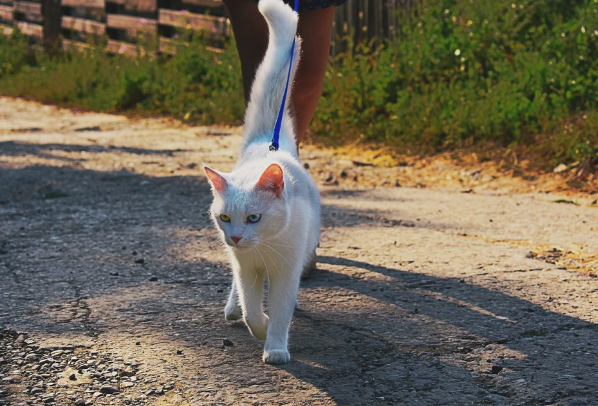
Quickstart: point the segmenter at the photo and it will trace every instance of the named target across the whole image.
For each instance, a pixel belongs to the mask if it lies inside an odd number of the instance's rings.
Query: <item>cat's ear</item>
[[[227,182],[225,178],[221,174],[214,170],[204,165],[204,170],[207,177],[211,185],[213,190],[217,192],[223,192],[227,187]]]
[[[274,193],[276,197],[280,197],[281,194],[284,188],[284,174],[282,168],[277,164],[273,163],[264,171],[256,185],[256,188],[261,190],[268,191]]]

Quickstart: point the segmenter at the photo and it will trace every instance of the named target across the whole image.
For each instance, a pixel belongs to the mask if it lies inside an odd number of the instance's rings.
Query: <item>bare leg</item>
[[[293,89],[292,98],[296,119],[298,143],[303,140],[308,129],[323,89],[323,83],[330,50],[330,44],[332,33],[332,25],[334,14],[334,6],[320,10],[312,10],[300,12],[298,28],[299,35],[302,39],[302,54]]]
[[[325,72],[328,59],[332,30],[332,24],[334,13],[334,6],[325,9],[304,11],[299,13],[299,19],[298,32],[302,39],[302,55],[293,90],[292,99],[296,121],[298,143],[303,139],[313,116],[322,91]],[[258,12],[257,3],[245,0],[223,0],[230,19],[237,44],[241,62],[245,99],[247,104],[256,70],[260,64],[266,51],[268,43],[268,28],[263,16]]]

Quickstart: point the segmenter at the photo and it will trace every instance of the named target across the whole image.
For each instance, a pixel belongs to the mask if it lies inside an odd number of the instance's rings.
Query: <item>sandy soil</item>
[[[121,116],[73,112],[0,97],[0,335],[0,405],[568,405],[598,405],[598,279],[598,212],[592,195],[563,196],[531,188],[532,193],[515,193],[511,181],[485,166],[477,173],[461,168],[448,169],[435,179],[432,163],[384,168],[364,166],[359,159],[309,147],[301,153],[321,188],[323,200],[323,232],[318,271],[303,283],[290,337],[291,363],[278,367],[261,363],[262,343],[252,339],[244,326],[224,322],[223,313],[231,272],[206,212],[212,196],[200,170],[202,161],[222,170],[232,167],[240,137],[238,129],[189,127],[167,120],[130,120]]]

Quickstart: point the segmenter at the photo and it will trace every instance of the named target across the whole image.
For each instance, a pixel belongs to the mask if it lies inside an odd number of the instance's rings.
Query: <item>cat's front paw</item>
[[[270,364],[282,364],[286,363],[290,361],[290,353],[286,350],[278,350],[274,349],[272,350],[265,350],[263,354],[263,362]]]
[[[242,317],[242,311],[241,307],[237,304],[236,303],[230,304],[228,302],[225,308],[225,319],[228,321],[236,321],[241,319]]]
[[[265,340],[266,338],[268,326],[268,316],[263,315],[263,317],[256,320],[247,318],[246,317],[245,322],[249,329],[251,334],[256,338],[261,340]]]

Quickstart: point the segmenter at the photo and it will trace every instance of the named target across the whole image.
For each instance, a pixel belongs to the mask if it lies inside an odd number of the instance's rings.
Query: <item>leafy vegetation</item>
[[[598,0],[520,0],[493,2],[474,0],[423,0],[400,16],[400,31],[394,40],[355,44],[349,38],[337,39],[346,51],[334,56],[329,66],[323,95],[312,126],[316,140],[333,143],[343,143],[355,139],[384,144],[419,153],[471,147],[497,146],[532,150],[547,163],[598,162]],[[108,56],[96,49],[78,53],[67,53],[51,58],[23,46],[24,39],[18,33],[12,38],[0,38],[0,93],[28,97],[45,102],[105,111],[132,111],[150,114],[166,114],[201,123],[239,123],[243,113],[243,104],[240,71],[234,44],[229,44],[219,53],[208,51],[202,41],[192,41],[189,47],[181,47],[175,57],[145,55],[131,59],[120,55]]]

